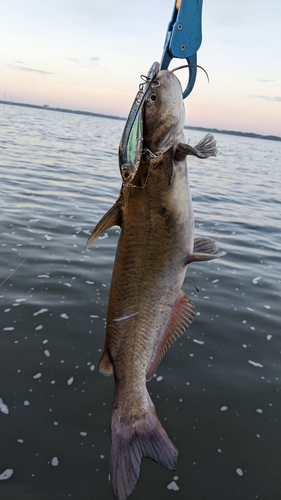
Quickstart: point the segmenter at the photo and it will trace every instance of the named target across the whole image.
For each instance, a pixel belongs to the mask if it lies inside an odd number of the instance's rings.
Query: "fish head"
[[[173,72],[166,70],[160,70],[153,80],[148,93],[145,99],[143,107],[143,130],[145,147],[149,149],[152,153],[157,155],[166,151],[176,144],[182,135],[185,122],[185,111],[182,94],[182,88],[180,82]]]

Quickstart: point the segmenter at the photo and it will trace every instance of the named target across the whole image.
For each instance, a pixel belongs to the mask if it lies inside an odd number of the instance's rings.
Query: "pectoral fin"
[[[122,221],[122,217],[120,205],[117,200],[116,202],[102,218],[95,227],[90,236],[85,247],[89,248],[96,239],[100,236],[108,229],[115,225],[121,226]]]
[[[189,264],[190,262],[197,261],[203,261],[212,260],[223,256],[227,253],[223,251],[220,252],[215,242],[208,238],[194,238],[194,245],[193,252],[189,255],[188,255],[186,259],[185,264]]]
[[[188,155],[192,155],[197,157],[203,159],[207,158],[211,156],[216,156],[217,154],[216,140],[212,134],[208,134],[202,138],[197,145],[193,147],[190,144],[178,143],[174,157],[175,161],[181,161]]]
[[[187,328],[191,325],[195,318],[196,310],[194,305],[181,289],[173,308],[168,322],[159,341],[156,352],[152,355],[145,379],[150,380],[159,363],[167,351],[174,342],[183,335]]]

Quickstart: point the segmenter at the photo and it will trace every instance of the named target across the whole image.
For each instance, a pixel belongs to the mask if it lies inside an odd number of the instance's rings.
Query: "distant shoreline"
[[[90,116],[96,117],[107,118],[125,121],[127,119],[122,117],[91,112],[86,111],[74,110],[56,107],[51,107],[47,105],[40,106],[26,103],[22,103],[7,101],[0,100],[0,104],[4,104],[16,106],[33,108],[46,110],[49,111],[54,111],[68,113]],[[208,131],[208,132],[225,134],[239,136],[277,141],[281,141],[281,137],[272,135],[265,135],[254,133],[237,131],[221,130],[214,128],[209,128],[190,126],[185,126],[186,129],[204,131]]]

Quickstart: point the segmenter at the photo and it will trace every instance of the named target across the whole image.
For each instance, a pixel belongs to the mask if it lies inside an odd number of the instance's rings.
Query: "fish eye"
[[[148,96],[147,101],[149,103],[154,103],[157,99],[156,93],[153,92]]]

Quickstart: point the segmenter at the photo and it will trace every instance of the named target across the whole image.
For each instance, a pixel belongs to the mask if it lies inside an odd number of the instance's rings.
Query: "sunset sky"
[[[153,62],[161,59],[166,31],[174,5],[174,0],[102,0],[2,0],[0,23],[0,100],[20,102],[71,108],[126,117],[138,88],[141,74],[146,73]],[[199,70],[194,90],[185,101],[187,114],[186,125],[277,135],[281,136],[281,34],[281,0],[203,0],[203,41],[198,53],[198,63],[207,70],[210,80],[209,84],[204,73]]]

